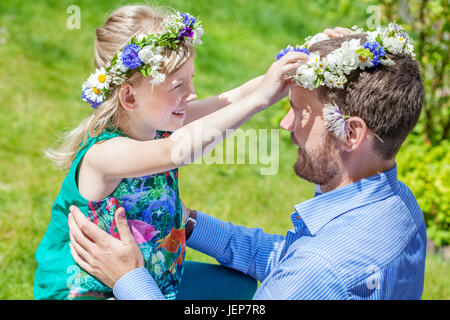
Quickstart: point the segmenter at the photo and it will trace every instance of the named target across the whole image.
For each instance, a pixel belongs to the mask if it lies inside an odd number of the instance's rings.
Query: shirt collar
[[[315,187],[315,195],[319,195],[323,193],[322,192],[320,188],[320,185],[316,184]]]
[[[318,232],[322,227],[335,218],[344,213],[353,209],[378,201],[382,200],[396,193],[399,187],[397,177],[397,165],[395,164],[393,168],[389,170],[358,181],[350,184],[322,194],[318,194],[313,198],[294,206],[296,219],[291,218],[293,222],[301,218],[309,230],[312,235]]]

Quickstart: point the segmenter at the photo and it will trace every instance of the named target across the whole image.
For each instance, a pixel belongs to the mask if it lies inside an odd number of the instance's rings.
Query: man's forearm
[[[236,226],[231,223],[227,223],[218,219],[197,211],[197,222],[186,244],[187,246],[213,257],[222,265],[235,269],[251,276],[261,281],[267,276],[278,261],[283,247],[285,239],[283,236],[264,233],[260,228],[247,228],[240,226]]]

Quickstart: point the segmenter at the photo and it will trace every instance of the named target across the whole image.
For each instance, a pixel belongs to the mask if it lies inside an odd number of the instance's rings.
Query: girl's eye
[[[181,87],[182,85],[182,83],[181,83],[177,85],[172,89],[176,89]]]

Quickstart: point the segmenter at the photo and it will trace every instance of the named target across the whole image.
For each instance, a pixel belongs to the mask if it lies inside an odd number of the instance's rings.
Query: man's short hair
[[[386,53],[387,57],[394,61],[394,65],[385,66],[381,65],[363,70],[359,69],[353,71],[347,76],[348,82],[343,89],[334,89],[324,86],[318,87],[319,99],[325,103],[336,103],[344,115],[357,116],[363,119],[368,127],[383,140],[383,144],[379,139],[374,139],[373,149],[385,160],[392,159],[396,155],[405,139],[417,123],[421,112],[424,98],[424,86],[417,62],[408,55],[404,54],[392,54]],[[361,39],[361,43],[366,42],[367,36],[362,34],[327,40],[316,43],[309,48],[309,52],[318,52],[322,58],[341,46],[344,41],[351,39]]]

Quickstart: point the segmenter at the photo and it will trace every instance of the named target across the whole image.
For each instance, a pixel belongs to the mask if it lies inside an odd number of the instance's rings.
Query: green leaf
[[[360,48],[356,50],[356,53],[360,56],[365,57],[363,58],[368,58],[373,59],[373,55],[371,51],[368,49],[362,48]]]
[[[382,45],[382,40],[380,34],[378,34],[375,40],[380,44]]]

